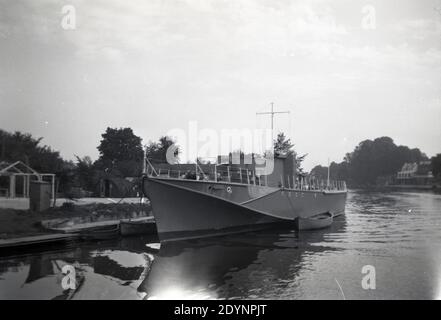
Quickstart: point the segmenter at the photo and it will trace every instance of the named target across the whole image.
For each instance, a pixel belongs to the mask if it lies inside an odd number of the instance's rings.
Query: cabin
[[[273,167],[269,174],[265,174],[265,164],[264,159],[254,154],[231,153],[228,155],[219,155],[215,164],[206,163],[180,164],[154,163],[153,165],[158,175],[174,178],[193,178],[199,180],[223,181],[280,187],[293,187],[296,179],[296,172],[295,157],[292,155],[279,155],[275,157],[272,163],[268,163],[268,168]]]

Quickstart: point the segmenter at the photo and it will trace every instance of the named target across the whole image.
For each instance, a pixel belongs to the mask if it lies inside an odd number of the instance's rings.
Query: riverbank
[[[0,239],[8,239],[50,234],[54,233],[44,226],[50,225],[56,226],[73,226],[81,224],[133,218],[145,217],[151,215],[151,208],[149,203],[91,203],[82,205],[78,205],[72,202],[66,202],[65,204],[42,212],[33,212],[29,210],[25,210],[5,208],[0,208]]]
[[[441,185],[429,184],[431,185],[408,185],[400,184],[402,185],[396,184],[392,185],[392,184],[388,185],[385,187],[395,190],[395,189],[398,190],[402,189],[405,190],[430,190],[437,191],[441,190]]]

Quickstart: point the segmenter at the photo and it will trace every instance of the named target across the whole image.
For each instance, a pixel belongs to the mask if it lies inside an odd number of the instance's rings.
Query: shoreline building
[[[394,184],[399,185],[431,185],[434,181],[434,177],[432,173],[431,162],[429,161],[422,161],[418,163],[414,162],[415,163],[405,163],[401,169],[397,174],[394,180]]]

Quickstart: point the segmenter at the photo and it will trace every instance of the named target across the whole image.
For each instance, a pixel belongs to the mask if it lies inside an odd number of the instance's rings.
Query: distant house
[[[418,163],[405,163],[402,168],[397,174],[395,180],[395,184],[404,185],[428,185],[432,183],[434,178],[431,167],[431,161],[422,161]]]

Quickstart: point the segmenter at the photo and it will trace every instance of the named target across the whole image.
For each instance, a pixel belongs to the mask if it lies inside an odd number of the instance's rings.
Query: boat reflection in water
[[[317,254],[338,249],[321,245],[326,234],[339,232],[345,229],[345,216],[340,216],[330,228],[323,230],[299,233],[293,230],[287,229],[270,230],[218,237],[161,243],[160,251],[156,256],[148,275],[141,284],[138,290],[146,293],[148,299],[210,299],[253,298],[278,298],[274,294],[283,286],[291,285],[295,287],[295,280],[304,264],[302,260],[304,255]]]

